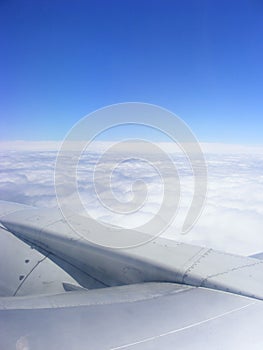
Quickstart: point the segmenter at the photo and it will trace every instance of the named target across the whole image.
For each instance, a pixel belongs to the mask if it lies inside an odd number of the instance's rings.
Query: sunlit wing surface
[[[125,249],[111,249],[91,243],[94,235],[100,235],[100,239],[108,243],[107,227],[105,231],[96,232],[96,223],[91,220],[89,227],[81,227],[82,221],[77,217],[70,220],[78,220],[79,228],[87,232],[87,238],[77,235],[67,224],[59,211],[38,209],[11,203],[1,202],[1,222],[3,227],[0,233],[1,253],[0,344],[2,349],[156,349],[262,349],[263,343],[262,329],[263,323],[263,261],[258,259],[243,257],[158,238],[144,245]]]

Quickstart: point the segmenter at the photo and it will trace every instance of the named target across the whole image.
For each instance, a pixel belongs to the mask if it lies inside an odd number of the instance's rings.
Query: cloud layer
[[[178,240],[247,255],[263,251],[263,152],[259,147],[257,153],[251,153],[251,148],[239,148],[234,152],[226,151],[226,147],[212,151],[210,146],[210,151],[205,153],[208,169],[208,190],[206,204],[198,221],[191,231],[185,235],[180,234],[181,228],[192,199],[193,191],[193,178],[191,168],[185,158],[178,150],[174,153],[171,149],[168,154],[173,160],[180,178],[181,199],[179,208],[176,218],[166,230],[164,236]],[[123,162],[116,162],[117,156],[105,157],[101,163],[100,158],[105,149],[100,143],[83,153],[77,171],[77,181],[79,194],[85,208],[92,217],[126,227],[136,227],[148,221],[158,212],[163,200],[163,189],[162,176],[156,170],[160,166],[158,157],[146,155],[141,150],[140,157],[130,159],[127,155]],[[14,201],[40,207],[49,207],[56,206],[56,198],[54,184],[54,170],[57,152],[50,150],[41,150],[42,146],[30,151],[30,147],[26,150],[18,151],[14,149],[2,151],[1,158],[0,196],[2,200]],[[108,207],[102,207],[101,198],[112,199],[112,194],[119,203],[128,203],[135,197],[141,198],[141,204],[139,209],[128,215],[124,214],[117,214]],[[64,195],[68,202],[74,205],[74,194],[68,191],[67,183],[63,183]],[[109,188],[105,180],[108,170],[113,166],[114,170],[111,175],[111,187]],[[95,170],[100,184],[95,189],[93,178]],[[144,190],[146,185],[147,191],[146,197]],[[172,171],[170,177],[176,176]]]

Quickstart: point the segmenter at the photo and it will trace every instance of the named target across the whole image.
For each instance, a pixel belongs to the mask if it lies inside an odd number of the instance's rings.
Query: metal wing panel
[[[52,254],[55,258],[63,260],[76,268],[75,272],[71,269],[72,277],[78,279],[81,273],[81,279],[85,278],[85,272],[88,277],[84,285],[88,286],[92,280],[97,281],[99,285],[110,286],[143,282],[159,281],[189,284],[233,292],[237,294],[263,299],[263,260],[244,257],[200,247],[159,238],[144,245],[128,249],[111,249],[101,246],[92,244],[88,239],[80,238],[70,227],[60,213],[53,210],[32,210],[28,209],[4,216],[0,219],[10,232]],[[80,219],[78,223],[82,230],[94,235],[98,234],[102,241],[104,236],[107,243],[111,236],[107,228],[96,232],[96,224],[90,219],[90,227],[87,227],[86,222],[82,224],[81,220],[78,216],[74,220]],[[124,236],[135,233],[120,229],[118,233]]]
[[[64,290],[62,282],[77,284],[73,278],[49,259],[47,257],[48,252],[44,255],[35,250],[4,229],[0,228],[0,296],[26,295],[61,292],[65,291]]]
[[[48,210],[42,211],[9,205],[6,212],[5,204],[0,203],[3,210],[1,219],[10,231],[27,242],[35,244],[41,249],[70,264],[79,271],[95,273],[93,277],[112,283],[129,283],[130,285],[86,291],[82,290],[53,295],[26,297],[0,298],[0,349],[9,350],[42,350],[46,349],[81,350],[106,350],[129,349],[139,350],[180,349],[203,349],[262,349],[263,301],[211,289],[166,283],[144,283],[135,285],[130,283],[141,281],[172,281],[227,290],[237,293],[263,298],[263,261],[216,252],[212,250],[159,239],[145,246],[129,250],[114,251],[97,247],[74,235],[56,213]],[[4,232],[15,239],[10,232]]]
[[[107,350],[128,349],[141,350],[178,349],[182,350],[191,349],[255,349],[263,349],[262,327],[263,302],[223,292],[200,288],[181,288],[176,285],[169,284],[151,283],[147,288],[147,284],[110,288],[109,294],[107,289],[101,289],[98,296],[95,290],[87,292],[85,305],[76,306],[79,300],[77,292],[69,293],[71,300],[64,300],[57,308],[55,300],[53,307],[38,309],[36,303],[32,309],[13,309],[0,311],[0,343],[1,349],[9,350],[18,349],[55,350],[59,349],[68,350],[75,349],[82,350],[92,349]],[[73,306],[68,306],[71,301]]]

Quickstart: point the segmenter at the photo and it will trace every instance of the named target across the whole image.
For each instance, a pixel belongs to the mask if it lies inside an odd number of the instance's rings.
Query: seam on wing
[[[31,210],[35,210],[37,208],[23,204],[22,204],[16,203],[22,206],[19,208],[10,209],[6,212],[0,215],[0,219],[6,216],[16,213],[23,211]]]
[[[182,278],[182,283],[186,282],[185,281],[185,278],[187,278],[190,272],[199,264],[201,260],[208,256],[213,250],[211,249],[201,248],[196,254],[189,259],[190,260],[188,261],[193,260],[193,262],[185,271]]]
[[[85,300],[89,297],[89,291],[66,292],[62,294],[50,295],[43,296],[38,297],[40,300],[39,304],[33,307],[32,304],[36,300],[36,296],[30,297],[16,297],[15,307],[13,303],[14,302],[13,297],[8,298],[4,298],[5,303],[1,304],[1,297],[0,300],[0,310],[4,310],[17,309],[21,310],[36,309],[50,309],[54,308],[61,309],[65,308],[85,306],[85,307],[96,306],[110,305],[117,304],[128,304],[152,300],[161,298],[165,296],[168,297],[180,293],[185,293],[197,287],[189,287],[168,291],[164,291],[150,296],[148,295],[137,297],[129,296],[130,299],[120,300],[116,299],[112,300],[96,301]],[[130,286],[118,286],[116,287],[108,287],[111,289],[118,289]],[[61,301],[57,299],[58,297],[63,295],[67,298]],[[22,303],[25,301],[26,303],[27,299],[31,303],[31,307]],[[22,305],[18,305],[21,300]],[[72,298],[73,296],[74,302],[72,302]],[[92,293],[96,291],[93,289]],[[11,304],[8,303],[10,300]]]
[[[9,232],[21,240],[28,245],[32,247],[42,254],[45,255],[45,258],[39,262],[39,263],[43,261],[47,256],[48,259],[51,255],[63,261],[67,264],[78,270],[82,273],[87,275],[88,277],[93,279],[106,287],[110,287],[107,284],[94,277],[71,262],[70,262],[64,258],[57,254],[53,253],[50,252],[43,247],[39,246],[38,244],[27,239],[22,235],[20,234],[15,234],[11,231],[7,229],[5,230]],[[29,273],[18,287],[18,288],[15,293],[16,293],[21,286],[29,275],[38,264],[29,272]],[[75,279],[74,276],[70,276],[74,279]],[[59,265],[54,262],[58,267]]]
[[[263,264],[263,261],[258,261],[253,263],[237,266],[238,267],[234,267],[225,271],[217,273],[217,274],[210,275],[208,276],[202,280],[200,286],[203,287],[204,287],[206,282],[210,279],[227,274],[234,271],[241,270],[245,268],[249,268],[258,265]]]
[[[36,264],[28,273],[23,279],[17,288],[13,295],[13,296],[17,296],[16,295],[22,286],[30,275],[36,268],[37,266],[47,258],[47,256],[43,256],[45,257],[43,258],[36,263]]]
[[[220,318],[242,310],[256,304],[256,302],[254,302],[246,305],[226,312],[216,316],[212,317],[209,318],[181,328],[172,330],[162,334],[137,341],[132,343],[119,346],[111,348],[108,349],[110,350],[119,350],[124,349],[144,343],[151,341],[173,334],[189,329],[209,322]]]

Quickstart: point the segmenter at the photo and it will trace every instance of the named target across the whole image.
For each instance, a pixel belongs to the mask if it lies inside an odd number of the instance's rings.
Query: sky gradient
[[[83,116],[106,105],[122,102],[135,101],[157,104],[170,110],[182,118],[190,127],[200,141],[229,143],[262,144],[263,116],[263,3],[259,0],[189,0],[185,1],[169,0],[100,0],[96,1],[50,0],[1,0],[0,5],[0,27],[1,45],[0,68],[0,114],[1,140],[62,140],[69,129]]]

